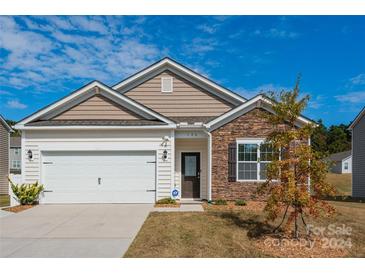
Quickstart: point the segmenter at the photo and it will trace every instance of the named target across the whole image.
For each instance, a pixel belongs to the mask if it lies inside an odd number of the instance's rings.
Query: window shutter
[[[236,180],[236,156],[237,144],[235,143],[230,143],[228,146],[228,181],[231,182],[235,182]]]

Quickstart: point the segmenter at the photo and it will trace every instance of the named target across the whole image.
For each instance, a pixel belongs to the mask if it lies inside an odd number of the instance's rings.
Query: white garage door
[[[44,196],[40,198],[42,203],[155,203],[155,176],[156,170],[155,163],[156,159],[155,152],[142,151],[58,151],[42,152],[42,177],[45,188]]]

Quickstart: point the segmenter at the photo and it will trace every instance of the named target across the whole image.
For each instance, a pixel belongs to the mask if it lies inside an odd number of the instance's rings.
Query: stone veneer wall
[[[217,129],[212,132],[212,200],[219,199],[233,200],[237,199],[260,200],[264,200],[266,197],[261,197],[255,194],[256,190],[260,183],[261,182],[228,182],[228,145],[236,141],[237,138],[265,138],[275,127],[265,119],[262,114],[265,110],[257,108],[239,117]]]

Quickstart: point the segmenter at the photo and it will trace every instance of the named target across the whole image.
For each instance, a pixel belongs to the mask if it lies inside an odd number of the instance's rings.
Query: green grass
[[[8,195],[2,195],[4,194],[0,195],[0,207],[9,206],[10,204],[10,196]]]
[[[271,231],[275,224],[269,224],[265,223],[263,213],[244,210],[238,211],[223,210],[217,211],[213,211],[182,213],[183,212],[165,213],[155,212],[151,213],[145,222],[140,231],[126,253],[124,257],[194,257],[198,258],[205,257],[265,257],[274,256],[263,253],[255,245],[255,240],[258,239],[263,232]],[[307,219],[308,223],[320,226],[327,226],[334,223],[337,226],[346,225],[352,228],[351,240],[353,245],[347,256],[352,257],[365,257],[365,235],[364,231],[365,223],[365,204],[361,203],[341,202],[329,202],[334,205],[337,211],[332,217],[320,218],[313,220]]]
[[[328,182],[335,186],[338,192],[338,195],[343,196],[347,196],[351,195],[352,191],[351,186],[351,174],[342,174],[328,173],[326,179]]]

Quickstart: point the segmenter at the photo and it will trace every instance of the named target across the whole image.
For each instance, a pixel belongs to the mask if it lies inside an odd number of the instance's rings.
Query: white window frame
[[[173,77],[161,77],[161,92],[166,93],[172,93],[173,91]],[[170,80],[171,86],[171,90],[165,90],[163,89],[164,85],[164,83],[163,85],[164,80]]]
[[[265,179],[261,179],[260,176],[260,164],[263,163],[269,163],[272,161],[261,161],[260,158],[260,145],[266,142],[264,138],[259,138],[257,139],[237,139],[236,142],[236,170],[236,181],[239,182],[264,182],[267,180]],[[254,144],[258,145],[257,152],[257,157],[258,161],[252,162],[251,163],[256,163],[257,165],[257,179],[239,179],[239,175],[238,177],[239,171],[239,163],[249,163],[251,162],[245,161],[240,161],[238,160],[239,146],[241,144]],[[279,157],[280,159],[280,154]]]
[[[19,160],[12,160],[11,163],[11,169],[21,169],[21,161]],[[18,163],[18,165],[14,165],[14,163]]]
[[[20,153],[20,148],[16,147],[15,149],[14,147],[14,153],[15,155],[19,155]]]
[[[344,164],[344,170],[349,170],[349,163],[345,161]]]

